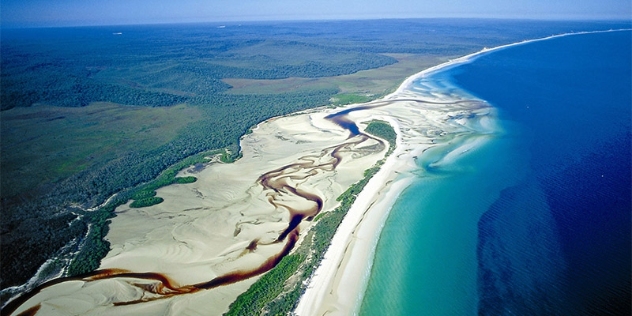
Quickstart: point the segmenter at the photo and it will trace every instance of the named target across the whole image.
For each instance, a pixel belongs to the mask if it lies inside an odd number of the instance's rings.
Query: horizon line
[[[321,23],[326,22],[359,21],[375,21],[398,20],[485,20],[508,21],[526,21],[549,22],[609,22],[632,23],[632,18],[607,18],[585,17],[580,18],[576,17],[556,18],[516,17],[478,17],[474,16],[468,17],[438,16],[436,17],[376,17],[334,18],[316,18],[294,19],[265,19],[241,20],[191,21],[142,22],[136,23],[129,23],[125,22],[119,23],[99,23],[91,24],[83,23],[60,25],[51,24],[31,25],[19,25],[19,23],[12,25],[3,25],[0,22],[0,29],[34,29],[57,28],[90,27],[106,27],[143,26],[176,25],[211,24],[216,24],[220,25],[280,23],[307,22]]]

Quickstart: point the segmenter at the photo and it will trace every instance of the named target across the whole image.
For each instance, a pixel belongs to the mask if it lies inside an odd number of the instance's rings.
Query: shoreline
[[[402,130],[393,117],[386,115],[382,120],[389,121],[398,134],[396,151],[389,157],[378,173],[367,185],[351,208],[338,229],[323,259],[311,278],[294,312],[297,315],[354,315],[358,313],[370,276],[377,244],[383,227],[394,204],[402,193],[414,180],[415,175],[409,174],[417,157],[410,152],[422,154],[425,150],[436,145],[431,145],[414,147],[402,142]],[[622,31],[629,31],[629,29],[567,33],[513,43],[484,49],[424,70],[405,79],[396,91],[376,101],[385,101],[412,96],[424,101],[427,97],[410,90],[417,80],[473,60],[489,53],[515,46],[567,36]],[[462,144],[449,151],[441,161],[449,163],[460,156],[479,147],[486,141],[485,137],[477,137],[470,142]],[[492,124],[483,128],[491,132],[495,127],[487,115],[482,115],[481,120],[485,119],[485,125]]]
[[[430,75],[436,72],[443,71],[451,67],[464,63],[470,62],[474,59],[495,51],[516,46],[527,44],[534,42],[543,41],[556,38],[568,36],[591,34],[626,31],[632,31],[632,29],[609,29],[611,30],[593,31],[584,31],[558,34],[540,38],[525,40],[518,42],[498,46],[491,48],[486,47],[479,51],[459,57],[426,69],[405,79],[395,92],[385,96],[383,99],[389,99],[405,92],[413,83],[413,82],[421,77]]]
[[[433,96],[432,101],[422,97],[406,89],[416,80],[439,68],[433,67],[408,78],[396,92],[384,98],[394,102],[382,108],[370,109],[353,113],[357,121],[372,119],[379,119],[387,121],[393,126],[398,135],[396,148],[377,174],[368,183],[346,215],[333,238],[324,258],[312,277],[294,312],[297,315],[322,315],[327,314],[344,315],[357,314],[369,279],[374,255],[381,231],[393,206],[402,192],[414,182],[417,158],[430,148],[449,145],[456,142],[461,144],[450,150],[455,159],[483,143],[484,139],[477,137],[472,143],[467,136],[462,144],[457,134],[462,133],[472,136],[480,136],[473,132],[466,120],[452,119],[459,114],[467,113],[473,115],[474,119],[486,119],[494,112],[478,100],[456,99],[452,96]],[[420,103],[429,102],[423,113],[412,120],[410,115],[420,111],[419,106],[411,97],[418,99]],[[448,66],[455,65],[455,60],[444,64]],[[488,126],[488,130],[494,129]]]
[[[257,177],[278,168],[305,163],[307,157],[323,159],[321,148],[344,142],[347,133],[322,118],[341,109],[302,110],[298,116],[276,117],[258,124],[251,135],[243,136],[244,159],[230,165],[219,164],[207,166],[203,171],[183,171],[198,176],[198,184],[175,185],[159,189],[158,194],[166,198],[164,204],[142,209],[130,209],[127,204],[118,209],[108,237],[113,247],[100,267],[164,273],[182,287],[229,273],[235,269],[254,266],[278,252],[282,245],[273,243],[289,221],[287,212],[271,209],[269,203],[270,191],[258,187]],[[498,49],[544,39],[537,39],[486,49],[425,70],[406,79],[395,92],[379,100],[388,105],[349,113],[355,123],[376,119],[388,121],[397,132],[397,148],[364,189],[345,217],[323,260],[310,281],[307,292],[321,290],[310,297],[304,294],[300,302],[313,308],[296,310],[301,315],[323,311],[342,314],[357,312],[368,280],[376,245],[382,228],[395,201],[414,179],[415,159],[427,149],[459,141],[460,134],[475,135],[478,131],[468,124],[468,120],[455,118],[468,114],[481,121],[494,115],[493,109],[469,98],[459,99],[452,95],[433,94],[426,98],[408,90],[417,79]],[[133,301],[138,298],[138,286],[128,280],[99,281],[78,279],[86,285],[79,288],[72,284],[64,284],[45,290],[39,299],[46,312],[60,304],[74,313],[116,311],[99,300],[105,295],[108,302]],[[293,185],[311,189],[324,199],[324,211],[334,209],[336,197],[361,176],[363,171],[379,158],[379,154],[373,153],[360,158],[348,153],[334,174],[313,174],[303,171],[294,174],[295,179],[317,175],[310,180],[290,181]],[[220,310],[257,280],[258,276],[220,288],[159,300],[142,306],[118,307],[118,311],[139,311],[155,313],[205,311],[208,303]],[[280,200],[285,206],[311,209],[314,201],[291,198]],[[466,147],[457,146],[448,160],[455,159],[478,146],[485,139],[480,139]],[[82,302],[82,307],[72,306],[79,302],[73,296],[86,294],[95,300]],[[570,33],[546,38],[580,34]],[[311,224],[303,223],[301,228],[309,228]],[[360,105],[343,107],[349,109]]]

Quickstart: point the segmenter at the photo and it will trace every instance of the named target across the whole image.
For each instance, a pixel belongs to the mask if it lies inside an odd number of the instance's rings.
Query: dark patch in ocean
[[[479,220],[479,241],[477,249],[478,265],[479,307],[479,315],[561,315],[570,308],[564,304],[563,294],[556,286],[562,277],[564,261],[561,256],[555,223],[547,204],[545,194],[536,179],[530,178],[523,184],[503,190],[499,198]]]
[[[479,221],[478,259],[479,315],[631,315],[631,220],[632,202],[631,99],[630,32],[608,33],[572,36],[525,45],[484,56],[458,70],[455,76],[459,85],[500,109],[501,120],[514,122],[527,130],[530,137],[528,152],[512,154],[531,156],[527,177],[515,186],[506,188]]]
[[[632,138],[629,133],[596,148],[594,153],[558,172],[550,176],[545,183],[545,189],[551,210],[559,228],[563,251],[568,263],[566,267],[566,287],[572,296],[571,300],[580,307],[578,315],[630,315],[631,299],[631,252],[630,248],[631,234],[631,191],[632,186],[631,145]]]
[[[631,289],[630,211],[632,186],[630,160],[632,138],[627,135],[595,148],[594,153],[556,173],[546,176],[541,175],[540,180],[530,179],[521,185],[505,189],[499,198],[481,218],[479,225],[479,242],[477,252],[479,263],[479,315],[630,315]]]

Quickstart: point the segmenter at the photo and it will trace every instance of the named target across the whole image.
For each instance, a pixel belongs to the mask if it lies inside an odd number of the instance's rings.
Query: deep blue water
[[[528,175],[516,185],[505,189],[479,222],[478,254],[479,266],[479,314],[487,315],[510,314],[595,314],[609,311],[615,314],[630,314],[630,269],[631,153],[630,149],[631,93],[631,43],[630,32],[609,33],[572,36],[530,44],[490,54],[460,68],[454,76],[456,84],[500,109],[501,119],[518,123],[530,134],[528,153],[530,157]],[[546,261],[552,258],[564,265],[556,267],[560,274],[552,276],[542,272],[550,271]],[[561,245],[560,253],[552,252],[558,248],[554,246],[541,256],[531,256],[549,247],[552,237]],[[553,221],[542,221],[548,215]]]
[[[395,314],[444,315],[629,315],[631,291],[631,194],[632,48],[631,31],[570,36],[529,43],[486,54],[469,63],[452,68],[438,75],[498,109],[498,122],[503,131],[475,152],[445,168],[440,174],[424,173],[415,184],[405,191],[392,210],[380,238],[369,283],[361,309],[363,315]],[[424,160],[432,161],[443,153],[429,153],[419,164],[424,169]]]

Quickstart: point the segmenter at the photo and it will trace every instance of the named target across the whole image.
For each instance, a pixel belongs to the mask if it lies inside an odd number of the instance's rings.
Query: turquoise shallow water
[[[450,146],[439,147],[419,158],[419,179],[398,198],[380,237],[369,282],[360,311],[361,315],[562,315],[624,314],[630,310],[630,253],[631,157],[630,146],[631,96],[631,33],[627,31],[562,37],[513,47],[484,55],[471,62],[434,75],[437,79],[448,80],[498,109],[499,132],[489,135],[489,141],[456,161],[433,168],[432,163],[449,151]]]
[[[498,196],[502,188],[516,181],[516,175],[503,173],[501,166],[514,165],[517,170],[524,160],[512,160],[502,153],[516,150],[512,142],[500,138],[465,156],[453,170],[441,170],[431,175],[422,177],[404,192],[394,207],[383,230],[369,285],[361,313],[367,315],[383,315],[387,313],[402,315],[423,313],[430,315],[452,315],[475,314],[477,306],[476,241],[478,219]],[[490,183],[485,181],[490,174],[498,178],[498,182]],[[496,161],[499,163],[475,164],[480,161]],[[420,161],[422,165],[428,161]]]

